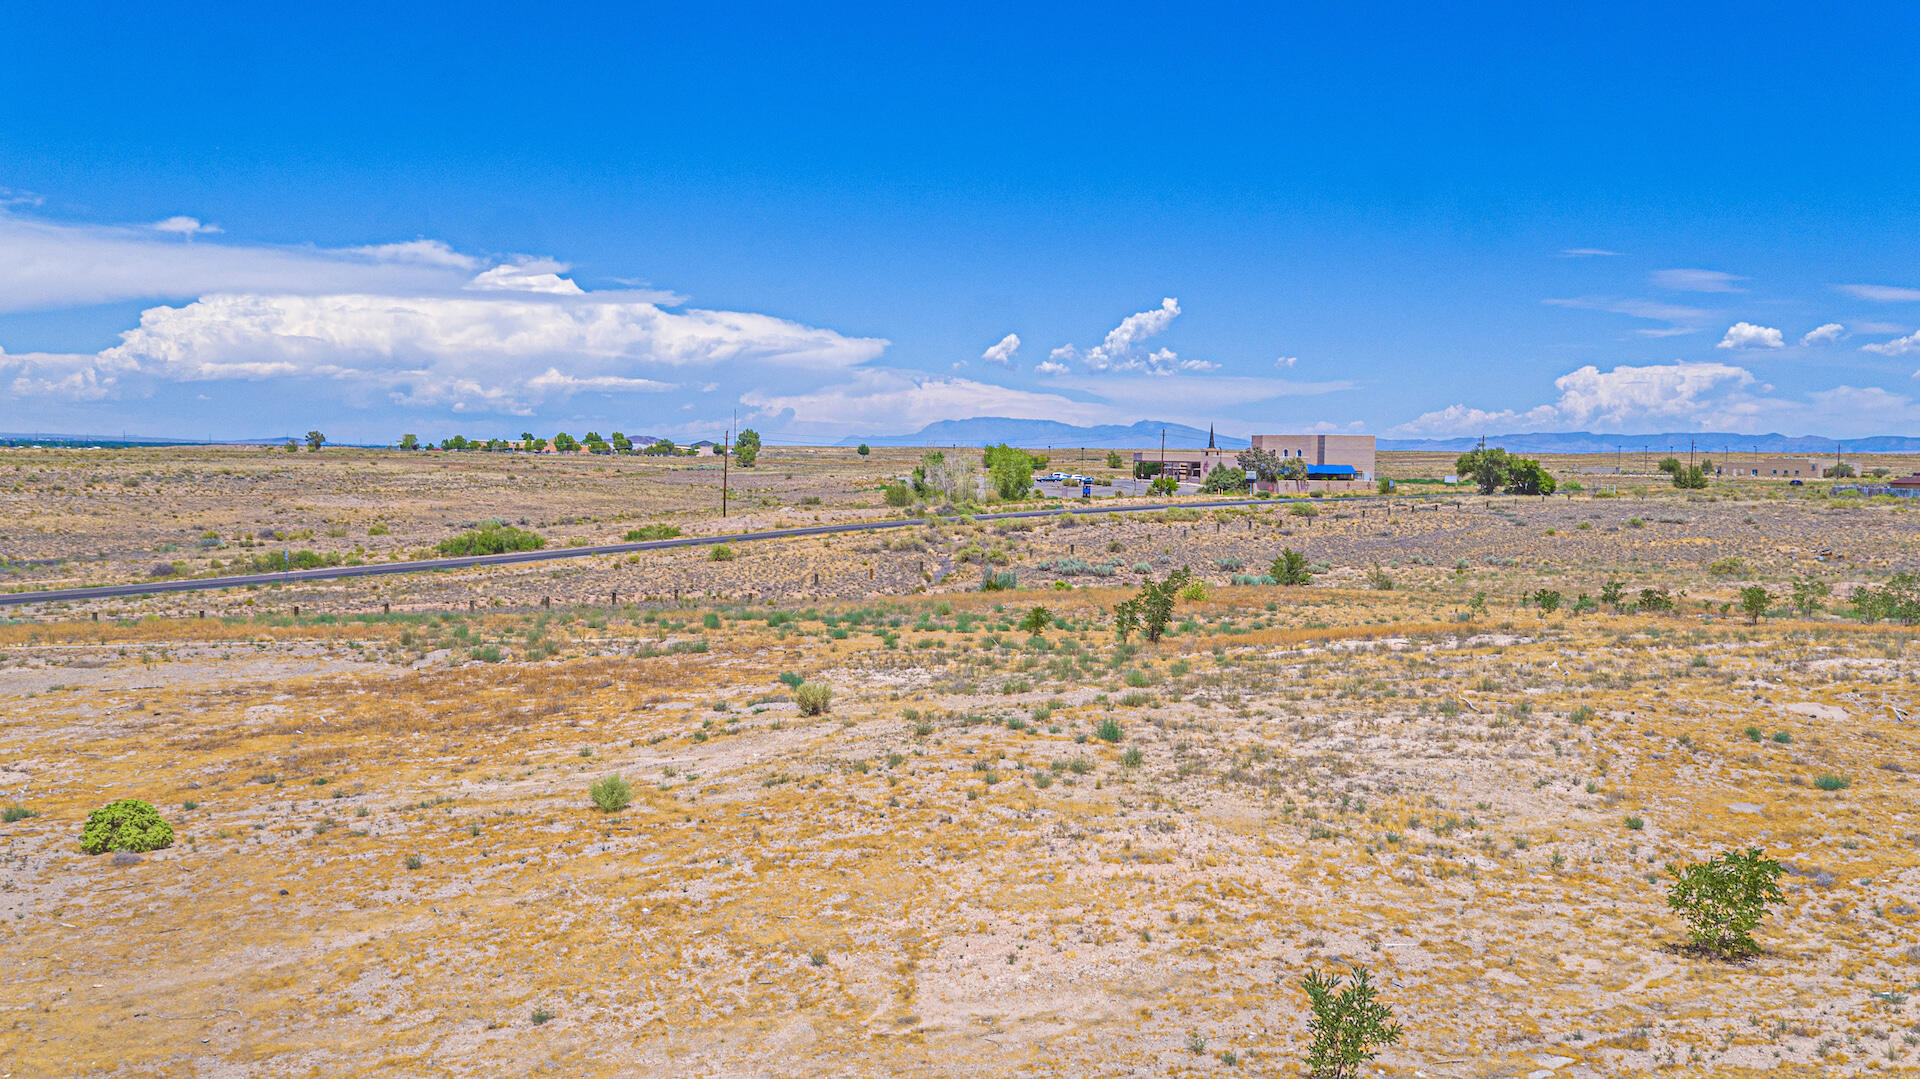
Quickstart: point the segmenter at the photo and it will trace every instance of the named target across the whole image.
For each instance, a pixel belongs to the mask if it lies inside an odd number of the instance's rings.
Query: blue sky
[[[1406,436],[1537,430],[1724,430],[1850,436],[1920,432],[1920,64],[1908,57],[1920,17],[1913,5],[1777,6],[1342,5],[1338,10],[852,6],[699,10],[331,5],[312,9],[8,4],[0,22],[0,428],[248,438],[321,428],[339,442],[589,428],[711,438],[734,412],[778,441],[909,431],[935,419],[1004,414],[1086,423],[1170,419],[1229,430],[1348,429]]]

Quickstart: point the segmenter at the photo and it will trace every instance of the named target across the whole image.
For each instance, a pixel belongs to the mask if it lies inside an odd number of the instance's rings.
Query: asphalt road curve
[[[924,525],[926,516],[889,520],[823,525],[590,546],[361,565],[329,567],[218,577],[159,581],[0,594],[0,607],[180,592],[216,590],[241,587],[448,570],[485,566],[527,563],[683,547],[720,545],[850,532],[876,531]],[[1149,503],[971,514],[973,520],[1000,520],[1068,515],[1085,516],[1121,512],[1152,512],[1177,508],[1207,509],[1250,506],[1275,508],[1307,501],[1323,502],[1327,499],[1244,499],[1198,503]],[[1340,497],[1340,503],[1374,501],[1389,496],[1370,495]]]

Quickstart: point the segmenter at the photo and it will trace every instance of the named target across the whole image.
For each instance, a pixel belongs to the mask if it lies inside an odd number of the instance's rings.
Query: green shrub
[[[709,554],[709,561],[718,562],[733,561],[736,556],[734,551],[728,545],[720,544],[711,548]]]
[[[18,821],[39,816],[38,811],[29,808],[18,806],[11,806],[4,810],[3,818],[5,823],[13,823]]]
[[[1272,562],[1268,575],[1278,584],[1290,586],[1303,586],[1311,583],[1313,574],[1305,554],[1286,547]],[[1312,508],[1296,506],[1295,509]]]
[[[1131,769],[1140,767],[1144,758],[1143,752],[1138,746],[1131,747],[1122,754],[1121,763],[1124,767]]]
[[[625,540],[629,542],[655,541],[675,538],[681,536],[681,530],[678,526],[663,524],[652,524],[628,531],[625,535]]]
[[[792,672],[784,672],[779,675],[777,680],[782,684],[787,686],[791,689],[797,689],[806,681],[802,675]]]
[[[914,493],[912,488],[904,483],[896,483],[887,486],[884,490],[884,501],[889,506],[898,508],[911,505],[914,500]]]
[[[1625,826],[1630,830],[1638,831],[1644,829],[1644,821],[1641,817],[1635,816],[1630,816],[1625,819]]]
[[[1791,735],[1788,731],[1781,730],[1774,733],[1771,737],[1775,743],[1784,744],[1790,744],[1793,740]]]
[[[832,692],[830,685],[822,683],[804,683],[794,688],[793,698],[802,716],[822,715],[829,712]]]
[[[1763,855],[1757,847],[1742,852],[1729,850],[1707,862],[1669,869],[1675,879],[1668,895],[1668,906],[1685,916],[1693,945],[1725,958],[1737,958],[1761,951],[1751,932],[1764,916],[1768,905],[1785,902],[1777,881],[1784,871],[1781,864]]]
[[[1400,1025],[1393,1022],[1391,1008],[1379,1002],[1367,969],[1354,965],[1350,982],[1337,974],[1327,978],[1311,969],[1303,983],[1312,1013],[1309,1023],[1310,1042],[1305,1062],[1310,1079],[1355,1079],[1360,1073],[1361,1065],[1377,1056],[1379,1047],[1396,1043],[1404,1033]]]
[[[1763,734],[1759,727],[1748,726],[1744,731],[1744,735],[1749,741],[1758,742],[1762,740]]]
[[[437,549],[442,555],[451,556],[483,555],[542,549],[546,544],[545,539],[536,533],[489,520],[477,528],[439,542]]]
[[[145,852],[170,846],[174,836],[173,829],[150,803],[134,799],[122,799],[110,803],[90,813],[83,827],[81,849],[88,854],[97,854],[113,851]]]
[[[1123,731],[1118,721],[1112,718],[1105,718],[1097,725],[1094,732],[1097,737],[1110,743],[1118,743],[1123,738]]]
[[[1569,716],[1569,720],[1577,725],[1584,725],[1592,721],[1597,716],[1592,709],[1584,705],[1576,708]]]
[[[592,783],[589,788],[589,796],[594,805],[603,812],[616,812],[628,806],[631,802],[631,784],[616,772]]]
[[[1841,790],[1850,787],[1850,779],[1845,777],[1832,774],[1823,774],[1814,779],[1814,784],[1818,789],[1829,792]]]

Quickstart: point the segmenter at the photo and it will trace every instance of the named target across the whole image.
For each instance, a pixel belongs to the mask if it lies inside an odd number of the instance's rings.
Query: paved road
[[[517,564],[683,547],[707,546],[861,531],[876,531],[924,525],[926,517],[858,522],[579,547],[556,548],[533,551],[297,570],[207,578],[169,580],[27,592],[0,593],[0,607],[168,593],[215,590],[251,586],[460,569],[481,566]],[[1243,499],[1197,503],[1140,503],[973,514],[973,520],[995,520],[1128,512],[1150,512],[1178,508],[1205,509],[1250,506],[1274,507],[1324,499]],[[1377,500],[1386,496],[1371,495],[1341,497],[1341,503]]]

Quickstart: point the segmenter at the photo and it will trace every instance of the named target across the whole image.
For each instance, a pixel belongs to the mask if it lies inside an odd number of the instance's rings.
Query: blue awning
[[[1350,478],[1358,475],[1358,471],[1354,466],[1338,465],[1310,465],[1307,474],[1309,478]]]

